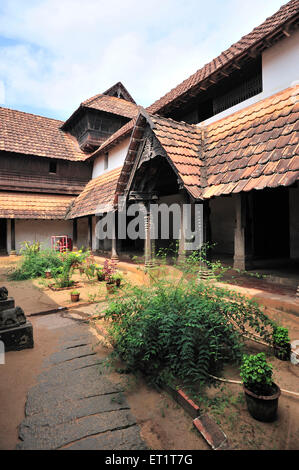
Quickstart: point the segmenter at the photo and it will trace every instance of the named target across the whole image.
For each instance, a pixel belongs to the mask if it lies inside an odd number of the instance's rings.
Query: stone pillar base
[[[4,343],[5,347],[5,352],[21,350],[34,347],[33,334],[33,328],[31,323],[27,320],[26,324],[11,328],[10,329],[0,330],[0,340]]]
[[[9,254],[9,256],[16,256],[17,253],[16,250],[11,250]]]
[[[234,260],[233,267],[234,269],[238,269],[242,271],[244,271],[252,268],[252,259],[247,257],[246,258],[242,257],[236,257],[235,255]]]

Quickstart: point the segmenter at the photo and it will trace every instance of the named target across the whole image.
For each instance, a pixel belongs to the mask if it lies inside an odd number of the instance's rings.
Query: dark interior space
[[[7,220],[5,219],[0,219],[0,252],[2,253],[6,253],[7,251]]]

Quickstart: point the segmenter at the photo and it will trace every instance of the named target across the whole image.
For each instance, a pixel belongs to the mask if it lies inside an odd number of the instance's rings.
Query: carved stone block
[[[15,327],[3,330],[0,331],[0,340],[4,342],[5,348],[5,352],[21,350],[34,347],[33,332],[33,328],[31,323],[28,320],[25,324]]]
[[[2,312],[4,310],[10,309],[15,307],[15,302],[13,298],[11,297],[9,297],[5,300],[0,300],[0,312]]]

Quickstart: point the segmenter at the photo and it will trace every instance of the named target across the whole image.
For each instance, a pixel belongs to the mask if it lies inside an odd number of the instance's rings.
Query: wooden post
[[[235,195],[235,207],[236,221],[235,226],[234,249],[234,269],[245,270],[252,266],[252,248],[251,225],[249,215],[249,207],[247,198],[247,194],[241,193]]]
[[[151,221],[149,209],[147,206],[146,209],[144,216],[145,234],[144,255],[145,253],[145,267],[150,268],[148,267],[152,267],[152,253],[151,232]]]
[[[113,225],[112,242],[111,255],[111,259],[117,261],[119,260],[119,257],[117,251],[117,212],[114,212]]]
[[[77,241],[78,236],[77,223],[77,218],[74,218],[73,221],[73,251],[77,251],[78,250]]]
[[[16,253],[15,233],[15,219],[11,219],[11,248],[10,255],[15,255]]]

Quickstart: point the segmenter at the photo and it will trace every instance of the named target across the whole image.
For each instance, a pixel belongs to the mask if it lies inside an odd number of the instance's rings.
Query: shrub
[[[106,311],[106,317],[112,320],[109,330],[110,338],[114,348],[114,353],[123,359],[131,371],[140,370],[153,382],[170,381],[178,380],[187,383],[198,381],[205,382],[208,378],[208,374],[220,369],[226,362],[240,362],[243,351],[242,335],[246,324],[266,337],[268,322],[267,316],[262,316],[256,305],[244,298],[244,305],[240,305],[240,299],[224,298],[227,291],[192,282],[175,285],[161,282],[158,286],[148,287],[127,287],[123,297],[111,300]]]
[[[240,371],[240,375],[246,388],[248,389],[257,395],[263,395],[261,396],[271,395],[273,389],[272,372],[272,364],[268,364],[266,360],[266,356],[264,352],[254,355],[244,355],[242,361]]]
[[[10,279],[15,280],[23,280],[30,279],[38,277],[44,277],[47,270],[51,270],[52,274],[55,275],[63,265],[63,262],[59,254],[50,250],[32,251],[34,250],[26,250],[22,253],[24,253],[21,265],[12,272],[9,276]]]

